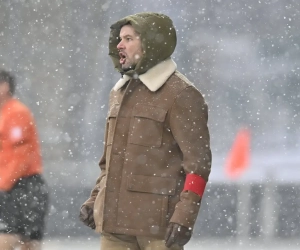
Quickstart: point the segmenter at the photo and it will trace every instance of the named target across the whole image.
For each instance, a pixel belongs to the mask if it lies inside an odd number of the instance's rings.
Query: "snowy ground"
[[[293,250],[300,249],[300,241],[283,240],[279,241],[277,240],[275,241],[273,240],[269,242],[256,241],[252,241],[243,243],[233,242],[228,239],[223,240],[217,239],[200,239],[191,241],[185,248],[185,250],[199,250],[203,249],[216,250],[254,250],[252,249],[259,250],[286,250],[284,249]],[[43,250],[99,250],[99,240],[96,239],[78,238],[76,239],[45,239],[44,244]]]

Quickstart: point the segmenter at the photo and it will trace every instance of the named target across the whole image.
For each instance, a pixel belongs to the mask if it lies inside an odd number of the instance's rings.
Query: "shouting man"
[[[100,161],[101,173],[89,198],[81,207],[80,218],[86,225],[101,233],[101,249],[131,249],[135,250],[148,249],[181,249],[190,240],[195,222],[200,208],[200,204],[211,169],[211,156],[209,132],[207,124],[208,118],[208,108],[202,95],[186,77],[176,70],[176,65],[171,57],[176,45],[176,31],[170,18],[164,14],[152,13],[139,13],[123,18],[112,25],[109,43],[110,55],[115,67],[123,75],[112,89],[109,99],[109,110],[107,118],[104,153]]]

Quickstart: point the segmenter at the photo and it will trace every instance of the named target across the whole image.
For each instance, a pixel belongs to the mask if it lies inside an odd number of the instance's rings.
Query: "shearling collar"
[[[154,92],[158,90],[166,81],[176,69],[177,67],[176,63],[171,59],[167,59],[167,60],[161,62],[156,65],[150,69],[145,73],[140,75],[138,77],[141,81],[150,91]],[[131,77],[126,75],[123,75],[123,76],[115,85],[113,89],[116,91],[120,89],[127,81],[131,79]]]

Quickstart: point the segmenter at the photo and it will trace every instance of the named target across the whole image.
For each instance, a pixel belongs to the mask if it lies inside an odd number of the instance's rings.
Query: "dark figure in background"
[[[4,70],[0,69],[0,250],[7,250],[19,249],[24,250],[40,250],[44,231],[45,218],[48,206],[48,189],[42,176],[42,163],[37,133],[34,120],[28,108],[18,100],[13,97],[15,89],[15,80],[11,73]]]
[[[208,108],[202,95],[186,77],[176,70],[176,65],[171,57],[176,45],[176,32],[172,22],[166,15],[155,13],[139,13],[124,18],[112,25],[109,44],[110,55],[116,68],[122,76],[112,89],[109,99],[109,110],[107,118],[104,153],[100,161],[101,173],[89,198],[81,207],[80,218],[86,225],[101,233],[101,249],[136,249],[181,249],[190,240],[195,222],[200,208],[201,199],[211,170],[211,156],[209,132],[207,124],[208,118]]]

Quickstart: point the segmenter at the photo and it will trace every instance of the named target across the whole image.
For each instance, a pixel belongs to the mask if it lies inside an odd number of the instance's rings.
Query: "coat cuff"
[[[180,200],[176,205],[175,210],[171,218],[170,222],[176,223],[180,225],[184,226],[188,228],[193,229],[195,223],[199,212],[201,201],[201,197],[198,196],[198,195],[191,191],[183,191],[180,196]]]

